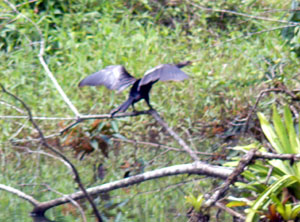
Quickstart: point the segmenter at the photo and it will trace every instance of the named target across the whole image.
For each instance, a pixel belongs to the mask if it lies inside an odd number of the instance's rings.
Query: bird
[[[153,84],[159,81],[181,81],[189,78],[189,76],[184,72],[180,69],[192,63],[191,61],[185,61],[177,64],[163,64],[155,67],[145,72],[144,76],[138,79],[134,78],[122,65],[112,65],[108,66],[103,69],[88,76],[79,82],[78,87],[89,86],[96,86],[103,85],[111,90],[117,90],[117,92],[121,92],[132,84],[129,94],[128,99],[118,107],[110,112],[112,118],[117,112],[125,112],[131,105],[134,112],[135,110],[134,104],[143,99],[145,100],[151,111],[153,108],[150,103],[149,94]]]

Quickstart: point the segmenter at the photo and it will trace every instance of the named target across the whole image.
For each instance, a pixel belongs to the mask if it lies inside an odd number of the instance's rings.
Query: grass
[[[233,41],[225,42],[246,33],[259,31],[270,28],[270,23],[258,20],[246,20],[240,17],[230,16],[223,19],[218,13],[209,14],[192,7],[188,9],[186,4],[171,7],[165,6],[165,10],[159,10],[153,2],[135,0],[126,4],[122,1],[100,1],[71,1],[65,2],[53,1],[25,5],[18,9],[39,25],[46,41],[45,58],[51,70],[70,99],[82,114],[98,114],[107,113],[127,98],[127,91],[119,95],[102,87],[86,87],[82,89],[77,88],[78,82],[87,75],[112,64],[123,64],[133,76],[141,77],[145,71],[159,64],[177,62],[183,60],[200,60],[193,65],[183,69],[192,76],[190,80],[178,83],[159,83],[154,86],[151,95],[152,104],[170,125],[187,141],[192,138],[194,147],[201,151],[216,151],[224,144],[216,137],[205,138],[196,127],[199,123],[210,123],[241,115],[247,106],[254,103],[259,90],[267,85],[266,73],[270,65],[265,60],[285,63],[284,72],[279,79],[290,88],[297,86],[296,74],[299,66],[299,60],[280,36],[280,30],[256,35],[248,39],[242,38]],[[22,98],[31,108],[34,116],[73,116],[72,112],[63,101],[38,61],[38,34],[32,25],[22,18],[8,23],[11,19],[16,18],[7,5],[1,2],[0,15],[10,17],[1,21],[0,25],[4,25],[4,29],[0,31],[0,70],[1,82],[10,91]],[[110,221],[175,221],[186,221],[187,207],[183,197],[191,192],[196,194],[208,192],[215,181],[207,180],[190,182],[180,186],[166,187],[186,180],[199,179],[197,176],[179,176],[151,181],[125,189],[116,190],[110,193],[111,199],[102,202],[98,196],[99,208]],[[50,158],[35,154],[29,154],[8,142],[9,138],[21,139],[37,135],[27,120],[0,119],[2,130],[0,137],[1,170],[0,183],[16,187],[40,200],[47,200],[60,196],[38,185],[45,182],[61,193],[71,193],[78,189],[74,184],[71,174],[63,164]],[[159,156],[164,150],[121,143],[110,147],[109,158],[104,158],[100,151],[96,151],[79,161],[70,147],[62,148],[79,170],[85,184],[92,186],[122,178],[127,169],[120,168],[127,161],[134,166],[140,161],[144,162],[146,171],[175,164],[186,163],[190,161],[186,154],[170,152]],[[158,142],[173,146],[178,146],[148,115],[116,121],[118,128],[118,133],[129,138],[144,141],[151,141],[154,131]],[[28,214],[32,208],[29,204],[11,194],[1,191],[0,217],[8,221],[30,221]],[[236,1],[216,1],[214,7],[243,11],[258,14],[267,8],[289,9],[289,5],[280,1],[264,1],[236,5]],[[73,211],[71,206],[65,205],[46,212],[50,218],[60,221],[81,221],[77,211]],[[60,124],[68,124],[61,121],[38,121],[45,134],[49,135],[58,131]],[[94,166],[102,162],[107,169],[104,181],[93,180]],[[13,109],[0,105],[0,115],[25,115]],[[21,105],[2,93],[1,100],[22,109]],[[94,221],[87,203],[81,202],[82,206],[87,209],[89,221]],[[33,143],[20,144],[35,150],[42,148]],[[264,111],[270,102],[271,97],[258,108]],[[91,120],[78,126],[86,130],[90,127]],[[141,110],[145,108],[145,103],[137,103],[137,109]],[[15,133],[23,124],[25,128],[16,136]],[[282,13],[277,12],[272,16],[279,19]]]

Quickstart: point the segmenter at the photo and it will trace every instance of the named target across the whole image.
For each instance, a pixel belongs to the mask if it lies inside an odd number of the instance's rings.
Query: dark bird
[[[158,81],[181,81],[190,77],[180,69],[185,66],[191,64],[190,60],[176,64],[166,64],[160,65],[154,68],[149,70],[145,73],[144,77],[137,79],[130,75],[125,68],[121,65],[112,65],[105,68],[97,72],[92,74],[85,78],[79,83],[79,87],[88,86],[95,86],[102,85],[106,86],[109,90],[116,90],[120,92],[129,86],[133,85],[129,93],[129,98],[122,104],[111,112],[112,116],[119,112],[125,112],[131,104],[134,110],[134,104],[142,99],[145,100],[150,109],[153,107],[150,104],[149,93],[152,87],[152,85]]]

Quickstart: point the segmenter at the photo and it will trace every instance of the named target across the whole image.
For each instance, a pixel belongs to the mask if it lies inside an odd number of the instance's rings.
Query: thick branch
[[[300,160],[300,154],[283,154],[269,153],[265,152],[261,153],[262,152],[255,152],[255,154],[254,158],[257,159],[275,159],[288,160],[293,161]]]
[[[121,188],[140,183],[145,181],[159,178],[167,176],[170,176],[182,174],[193,174],[204,175],[218,178],[225,179],[232,173],[232,169],[225,167],[216,166],[204,163],[194,162],[194,163],[178,165],[164,168],[155,170],[134,176],[120,180],[108,183],[95,187],[87,189],[88,195],[93,195]],[[70,198],[74,200],[80,199],[86,196],[81,191],[62,197],[42,203],[33,210],[33,212],[45,211],[50,208],[69,202]]]

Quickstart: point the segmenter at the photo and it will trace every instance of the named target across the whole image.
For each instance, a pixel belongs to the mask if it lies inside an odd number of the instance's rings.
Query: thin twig
[[[1,184],[0,185],[0,189],[1,189],[14,194],[25,200],[29,202],[35,207],[39,205],[41,203],[32,197],[33,196],[28,195],[21,191],[17,189],[13,188],[12,187]]]
[[[0,104],[2,104],[19,112],[20,113],[24,114],[25,112],[19,108],[6,102],[2,100],[0,100]]]
[[[69,162],[67,162],[61,158],[57,156],[51,154],[43,151],[40,151],[32,150],[27,147],[22,146],[14,145],[14,148],[24,150],[28,153],[37,154],[39,154],[47,156],[55,159],[60,161],[71,170],[72,170],[72,169],[68,163]]]
[[[28,121],[26,120],[22,125],[21,123],[21,127],[14,133],[12,134],[14,135],[10,136],[8,140],[11,140],[18,135],[19,135],[19,133],[23,130],[26,125]]]
[[[265,182],[266,186],[267,185],[272,174],[274,167],[272,166],[270,166],[269,169]]]
[[[216,202],[215,205],[219,208],[225,211],[235,217],[239,218],[244,221],[245,220],[245,216],[244,216],[241,214],[235,211],[230,208],[226,207],[225,205],[220,202]]]
[[[74,117],[45,117],[37,116],[33,116],[32,119],[37,120],[75,120],[78,118]],[[0,119],[28,119],[28,116],[13,116],[7,115],[9,116],[0,116]]]
[[[61,135],[67,131],[81,122],[86,120],[97,119],[112,119],[112,118],[111,114],[103,114],[101,115],[84,115],[77,118],[76,117],[76,121],[70,124],[66,127],[60,131],[60,133]],[[113,116],[113,118],[118,118],[129,117],[141,115],[149,114],[149,110],[147,111],[140,111],[128,113],[118,113]]]

